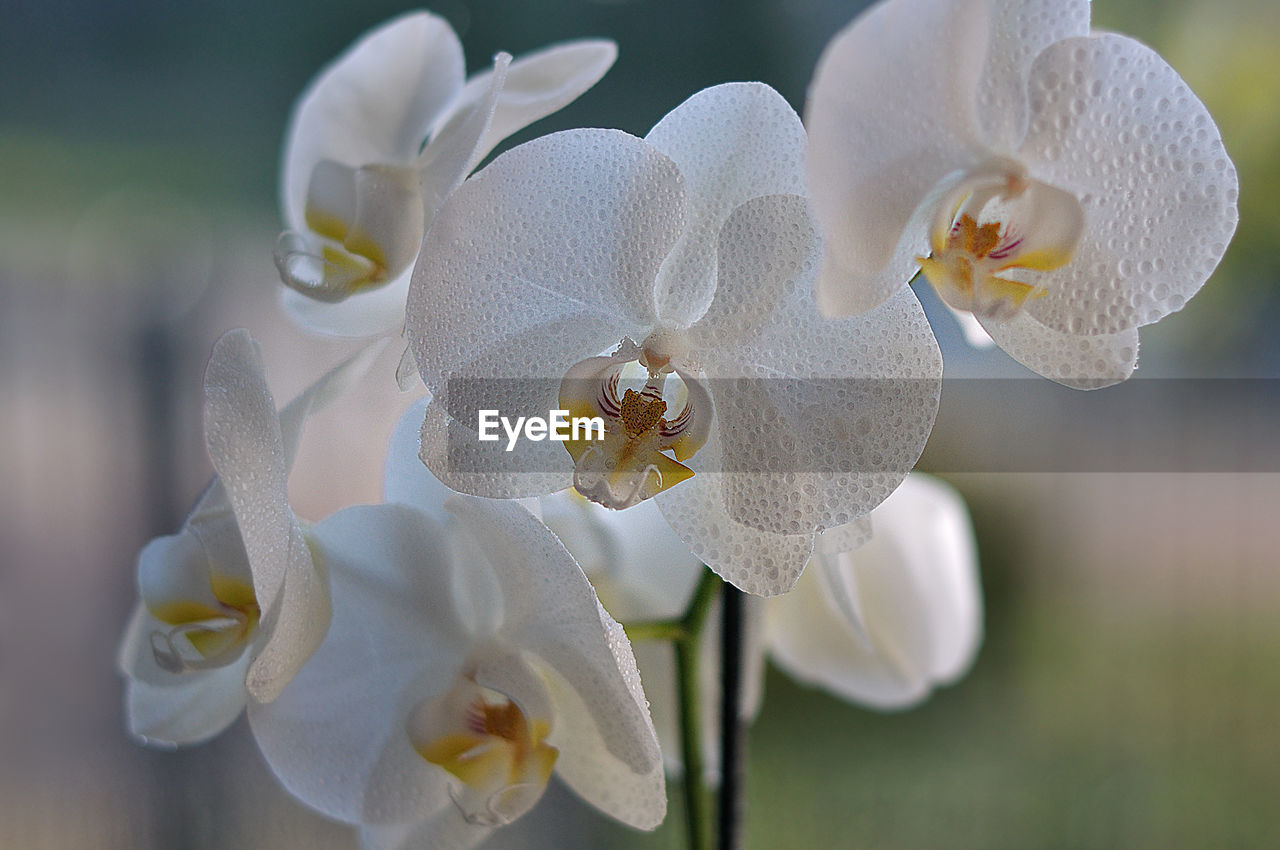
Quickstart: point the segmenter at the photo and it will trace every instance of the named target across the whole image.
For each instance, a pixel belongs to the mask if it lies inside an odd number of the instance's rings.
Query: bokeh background
[[[174,531],[209,474],[200,428],[200,375],[211,344],[224,328],[246,325],[261,342],[277,399],[286,399],[350,350],[351,344],[305,337],[278,310],[270,248],[279,229],[275,175],[288,107],[310,76],[364,30],[411,6],[384,0],[346,2],[6,0],[0,7],[0,741],[0,848],[355,848],[353,834],[306,811],[277,790],[242,721],[213,743],[178,753],[151,752],[126,739],[113,653],[134,598],[134,556],[148,537]],[[1230,443],[1234,461],[1217,468],[1107,472],[1107,464],[1056,465],[1060,453],[1113,452],[1115,436],[1077,393],[1052,394],[1059,426],[1043,437],[1043,465],[997,474],[964,462],[964,445],[994,429],[1036,443],[998,404],[966,410],[964,393],[949,399],[922,466],[939,470],[969,499],[979,539],[987,612],[985,644],[970,675],[913,711],[885,715],[850,706],[770,672],[763,711],[751,734],[750,847],[1001,848],[1264,848],[1280,835],[1280,478],[1274,429],[1241,434],[1226,409],[1200,409],[1186,449]],[[1185,310],[1144,331],[1141,378],[1261,379],[1233,385],[1235,411],[1275,404],[1280,364],[1280,203],[1280,52],[1280,8],[1268,0],[1097,0],[1094,26],[1126,32],[1156,47],[1210,107],[1241,176],[1241,226],[1220,270]],[[501,48],[517,54],[559,39],[593,35],[618,40],[621,58],[606,79],[574,105],[511,140],[574,126],[614,126],[640,135],[695,90],[727,80],[761,79],[799,107],[819,50],[862,4],[799,0],[696,2],[692,0],[442,0],[430,7],[454,23],[475,71]],[[384,443],[409,396],[367,388],[312,421],[291,485],[296,510],[313,521],[348,503],[377,500]],[[543,846],[680,847],[678,794],[667,829],[633,837],[551,791],[560,804],[537,815],[542,831],[573,828],[575,837]],[[946,314],[935,317],[950,376],[1026,376],[1000,353],[968,351]],[[1129,446],[1182,420],[1156,404],[1123,435]],[[399,351],[388,351],[375,368],[392,369]]]

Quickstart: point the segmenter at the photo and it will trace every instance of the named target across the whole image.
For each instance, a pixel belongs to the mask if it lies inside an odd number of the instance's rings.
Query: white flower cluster
[[[219,339],[205,375],[205,435],[216,476],[177,535],[155,539],[139,555],[139,602],[120,649],[131,731],[143,742],[171,747],[209,739],[246,711],[261,752],[286,789],[319,812],[358,826],[366,848],[470,847],[535,806],[553,773],[587,802],[634,828],[653,829],[666,815],[664,768],[676,766],[671,658],[660,643],[632,647],[619,623],[678,619],[706,566],[756,598],[748,609],[746,716],[755,711],[765,655],[796,677],[866,706],[901,709],[966,671],[982,637],[976,554],[963,503],[945,484],[909,474],[931,431],[940,396],[941,354],[908,281],[919,270],[951,308],[971,314],[1000,346],[1039,374],[1076,387],[1122,382],[1136,366],[1139,327],[1180,308],[1215,268],[1235,227],[1236,177],[1211,118],[1170,67],[1146,47],[1119,35],[1090,32],[1088,0],[884,0],[837,35],[818,64],[803,122],[781,96],[760,82],[715,85],[676,107],[643,138],[601,128],[557,132],[511,149],[470,175],[504,137],[570,103],[604,76],[617,51],[608,40],[558,44],[465,80],[461,46],[447,23],[428,12],[406,15],[369,32],[316,78],[299,100],[288,131],[280,186],[286,227],[275,250],[287,312],[308,329],[347,336],[408,336],[400,383],[417,371],[429,394],[401,424],[387,457],[385,504],[350,507],[311,527],[289,509],[286,481],[305,418],[367,372],[369,353],[342,364],[277,413],[255,343],[241,330]],[[591,437],[504,443],[479,439],[480,412],[562,411],[603,423]]]

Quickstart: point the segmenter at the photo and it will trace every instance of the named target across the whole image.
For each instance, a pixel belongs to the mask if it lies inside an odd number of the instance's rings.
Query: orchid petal
[[[994,342],[1020,363],[1038,374],[1064,385],[1079,389],[1094,389],[1113,385],[1128,379],[1136,367],[1139,349],[1139,335],[1136,327],[1110,334],[1084,335],[1067,334],[1042,324],[1035,318],[1025,312],[1007,320],[982,323]]]
[[[270,635],[251,666],[246,686],[255,698],[265,702],[273,698],[319,644],[329,618],[329,594],[323,578],[318,574],[300,527],[288,504],[284,448],[279,424],[257,347],[243,329],[229,332],[217,341],[205,377],[205,430],[208,450],[235,514],[253,576],[254,593],[262,615],[262,628]]]
[[[956,321],[965,341],[970,347],[980,350],[991,349],[995,344],[994,340],[971,311],[963,310],[957,310],[944,302],[944,305]]]
[[[409,297],[406,327],[424,383],[434,394],[444,390],[447,378],[462,372],[472,377],[527,377],[532,369],[548,376],[560,376],[574,363],[653,323],[653,280],[662,261],[684,226],[684,188],[676,165],[640,140],[616,131],[578,130],[552,134],[508,151],[458,189],[441,210],[425,240]]]
[[[654,756],[647,763],[647,769],[639,770],[618,756],[606,736],[615,731],[602,726],[599,708],[584,698],[582,692],[554,667],[546,666],[544,673],[555,708],[558,723],[548,740],[561,751],[556,766],[556,775],[578,795],[597,809],[634,828],[652,830],[662,822],[666,813],[665,777],[656,734],[649,718],[646,701],[630,648],[618,625],[614,623],[612,640],[625,647],[633,699],[636,705],[644,707],[644,720],[648,727],[645,734],[652,742]],[[601,608],[602,620],[609,617]]]
[[[225,570],[240,580],[251,580],[234,521],[228,518],[229,533],[228,542],[236,544],[226,552],[209,552],[197,535],[184,528],[179,534],[153,538],[140,552],[138,560],[139,595],[153,615],[173,623],[215,616],[222,608],[222,603],[214,593],[210,571],[217,569]],[[165,613],[176,605],[188,609],[185,615],[179,612]]]
[[[149,649],[139,658],[144,661],[149,656],[152,660],[152,671],[149,675],[138,667],[133,668],[134,677],[126,684],[125,710],[130,734],[151,746],[177,746],[201,743],[222,732],[238,718],[246,703],[244,683],[251,655],[247,652],[227,665],[185,674],[166,674],[154,665],[154,657]],[[166,675],[171,679],[167,684],[153,684],[154,679]]]
[[[767,596],[785,592],[793,586],[813,550],[814,534],[783,534],[768,532],[739,522],[728,509],[724,491],[735,483],[734,478],[751,477],[759,487],[759,477],[712,471],[722,467],[719,431],[713,430],[710,438],[697,457],[705,468],[680,485],[657,495],[655,500],[671,527],[693,554],[723,578],[746,592]]]
[[[353,506],[315,526],[316,547],[328,563],[335,598],[340,600],[325,640],[308,663],[273,703],[250,706],[249,719],[260,748],[273,772],[293,795],[322,813],[351,823],[388,823],[418,818],[446,807],[456,814],[448,795],[447,774],[423,759],[412,746],[405,726],[416,703],[444,691],[455,678],[469,639],[453,611],[450,593],[452,562],[439,523],[405,505]]]
[[[622,629],[599,604],[582,571],[556,538],[525,510],[514,504],[455,497],[447,505],[497,574],[505,607],[502,633],[504,639],[534,655],[563,678],[585,706],[609,753],[634,773],[645,774],[661,759],[631,651]],[[531,562],[539,565],[536,575],[523,567]]]
[[[884,301],[911,276],[910,255],[900,241],[909,241],[918,254],[919,233],[906,227],[929,192],[946,175],[982,159],[974,98],[988,47],[988,18],[982,0],[896,0],[873,6],[832,40],[819,61],[804,114],[809,137],[808,171],[810,195],[827,244],[819,300],[833,315],[865,311]],[[880,61],[887,55],[912,58],[908,65]],[[895,258],[907,266],[885,268]]]
[[[433,850],[469,850],[479,845],[495,831],[492,827],[471,824],[461,817],[457,809],[451,805],[428,818],[409,823],[381,826],[362,826],[360,830],[361,846],[366,850],[414,850],[429,847]]]
[[[756,227],[736,234],[737,242],[773,241],[773,257],[762,256],[756,268],[747,263],[724,265],[720,284],[728,291],[773,288],[763,276],[777,274],[787,287],[766,322],[748,342],[708,353],[704,367],[715,388],[716,412],[727,472],[721,495],[729,512],[738,522],[781,535],[806,535],[845,524],[870,511],[892,492],[917,460],[934,422],[940,389],[941,357],[923,312],[912,293],[904,290],[870,313],[837,321],[821,319],[813,303],[812,282],[819,246],[802,197],[768,195],[745,206],[757,209]],[[785,240],[767,234],[792,233],[797,247],[788,248]],[[801,246],[809,246],[809,258],[796,268]],[[789,583],[769,592],[783,592]],[[714,380],[743,377],[745,381]]]
[[[988,0],[987,20],[990,28],[988,47],[976,94],[977,119],[986,145],[998,150],[1013,151],[1024,137],[1029,119],[1026,83],[1033,60],[1048,46],[1065,38],[1088,35],[1090,28],[1090,0]]]
[[[676,162],[685,181],[689,199],[688,227],[665,260],[655,283],[658,318],[686,327],[705,311],[715,290],[717,238],[728,216],[741,204],[762,194],[804,194],[803,162],[806,137],[799,118],[779,93],[761,83],[729,83],[701,90],[668,114],[646,135],[645,141]]]
[[[1134,40],[1110,33],[1066,40],[1051,45],[1035,60],[1029,81],[1031,125],[1020,152],[1034,177],[1076,194],[1084,208],[1087,223],[1073,262],[1036,280],[1049,294],[1028,303],[1027,310],[1044,325],[1071,334],[1112,334],[1152,322],[1179,309],[1201,287],[1220,260],[1237,224],[1237,177],[1211,116],[1174,70],[1155,53]]]
[[[504,138],[566,106],[596,84],[612,66],[617,56],[617,45],[612,41],[600,39],[582,39],[557,44],[522,56],[511,63],[487,129],[476,146],[468,170],[472,169]],[[488,71],[471,77],[437,124],[433,134],[439,134],[460,115],[485,98],[493,72]]]
[[[672,530],[655,503],[647,500],[621,511],[607,509],[569,492],[562,492],[540,499],[543,521],[558,537],[586,573],[610,614],[623,621],[652,620],[677,617],[686,609],[703,569],[702,564]]]
[[[356,297],[337,302],[320,301],[288,287],[280,287],[280,303],[286,314],[299,325],[311,331],[335,337],[356,338],[387,334],[403,323],[405,304],[409,289],[411,269],[407,267],[398,277],[377,287],[361,290]]]
[[[420,399],[405,412],[392,435],[384,469],[384,498],[386,502],[412,506],[438,520],[444,521],[448,515],[444,508],[444,502],[455,493],[432,475],[419,459],[419,436],[428,403],[428,399]]]
[[[820,555],[792,593],[767,602],[768,642],[775,661],[798,680],[817,685],[852,701],[882,709],[904,708],[923,699],[933,686],[955,680],[971,663],[981,637],[981,604],[972,534],[962,502],[947,486],[922,476],[913,476],[875,513],[876,537],[861,549],[836,556]],[[855,585],[860,605],[855,614],[832,600],[818,571],[842,572],[840,579]],[[856,624],[850,616],[865,618]]]
[[[427,221],[431,221],[449,195],[456,190],[482,157],[478,148],[492,121],[512,57],[505,52],[495,55],[493,70],[485,76],[487,84],[474,101],[467,104],[469,108],[455,114],[453,120],[438,128],[418,158],[418,168],[422,176],[422,199]]]
[[[300,230],[305,222],[304,208],[313,169],[323,160],[332,160],[354,168],[371,163],[410,163],[436,115],[462,87],[464,67],[461,45],[445,19],[420,11],[394,19],[365,34],[314,79],[298,100],[286,134],[282,173],[282,209],[289,229]]]

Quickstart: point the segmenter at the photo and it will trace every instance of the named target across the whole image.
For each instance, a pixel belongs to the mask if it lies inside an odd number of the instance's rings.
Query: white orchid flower
[[[851,702],[879,709],[901,709],[923,701],[934,687],[958,680],[971,666],[982,637],[982,602],[972,527],[962,499],[947,484],[915,472],[871,516],[873,533],[869,541],[855,550],[838,551],[822,547],[793,591],[764,605],[766,646],[773,660],[794,679],[823,688]]]
[[[296,103],[287,132],[282,164],[281,201],[287,229],[277,244],[276,262],[285,285],[285,308],[304,327],[337,335],[364,336],[398,331],[402,325],[410,270],[425,231],[443,200],[504,137],[566,106],[598,81],[616,59],[616,44],[603,40],[583,40],[556,45],[513,61],[508,54],[498,54],[493,69],[466,79],[462,47],[446,20],[425,11],[396,18],[364,35],[312,81]]]
[[[865,12],[831,42],[818,63],[807,106],[810,190],[827,245],[816,295],[825,313],[842,316],[872,308],[900,290],[918,266],[948,305],[974,314],[998,345],[1029,369],[1068,386],[1091,388],[1125,380],[1137,365],[1139,328],[1183,307],[1218,265],[1236,225],[1237,176],[1210,115],[1173,69],[1149,48],[1125,36],[1089,30],[1089,0],[885,0]]]
[[[630,826],[652,830],[665,816],[665,791],[660,754],[632,653],[622,628],[603,610],[581,570],[551,533],[519,505],[454,496],[428,513],[402,503],[355,507],[340,512],[315,528],[331,572],[335,606],[326,641],[277,700],[250,708],[250,723],[268,764],[291,793],[325,815],[360,825],[366,848],[473,847],[495,828],[517,819],[539,800],[552,772],[586,801]]]
[[[618,621],[625,623],[676,619],[685,612],[705,566],[674,533],[652,500],[625,511],[611,511],[591,502],[570,490],[526,501],[526,505],[555,534],[585,572],[605,609]],[[451,492],[418,461],[419,431],[427,403],[424,399],[407,410],[393,435],[386,465],[385,500],[430,510]],[[631,644],[668,773],[677,776],[681,771],[675,669],[672,648],[666,641],[642,641]],[[718,701],[712,698],[718,691],[719,633],[713,611],[701,639],[701,723],[708,732],[719,727]],[[763,652],[759,650],[759,618],[753,615],[749,632],[753,649],[748,652],[742,716],[753,717],[758,710],[763,684]],[[708,733],[703,740],[704,761],[709,778],[718,775],[718,737]]]
[[[141,600],[132,617],[120,649],[119,666],[127,678],[126,711],[130,732],[147,743],[173,746],[207,740],[233,722],[250,698],[266,702],[275,697],[319,644],[329,619],[329,594],[323,570],[287,500],[286,481],[304,421],[309,412],[332,401],[367,364],[374,351],[370,348],[329,372],[277,415],[256,345],[245,330],[233,330],[217,340],[205,376],[205,434],[216,475],[177,534],[153,539],[139,555],[138,577]]]
[[[897,486],[924,446],[936,409],[942,362],[915,295],[904,291],[868,315],[834,322],[820,318],[811,296],[820,247],[803,192],[804,131],[794,111],[770,87],[746,82],[704,89],[668,115],[643,139],[610,130],[573,130],[540,138],[505,153],[453,193],[436,218],[413,274],[406,327],[421,376],[433,395],[422,429],[421,458],[447,485],[476,495],[518,499],[570,487],[606,507],[623,509],[654,496],[664,516],[696,556],[738,587],[760,595],[790,589],[808,559],[817,533],[867,513]],[[478,439],[479,411],[485,408],[512,418],[566,409],[575,417],[601,417],[603,440],[482,442]]]

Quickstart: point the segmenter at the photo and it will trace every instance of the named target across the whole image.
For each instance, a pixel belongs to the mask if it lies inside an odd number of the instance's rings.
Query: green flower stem
[[[623,625],[629,641],[668,640],[672,642],[676,660],[681,752],[684,769],[683,785],[689,850],[711,850],[712,801],[702,783],[704,771],[700,717],[699,668],[699,645],[712,603],[723,582],[708,567],[703,573],[684,614],[678,619],[646,621]]]
[[[677,670],[681,754],[684,767],[683,784],[689,850],[711,850],[710,831],[712,820],[711,800],[703,785],[704,771],[700,717],[699,666],[699,644],[712,602],[722,582],[710,569],[705,569],[685,613],[679,622],[679,631],[672,638]]]

